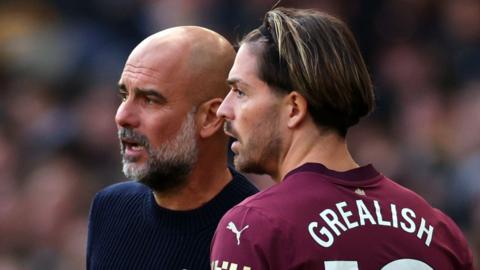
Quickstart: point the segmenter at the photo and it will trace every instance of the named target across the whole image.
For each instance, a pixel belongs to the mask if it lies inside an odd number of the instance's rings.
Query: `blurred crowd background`
[[[114,115],[120,100],[117,96],[117,83],[126,58],[135,45],[148,35],[171,26],[198,25],[210,28],[224,35],[233,42],[261,23],[263,15],[275,2],[268,0],[28,0],[1,0],[0,5],[0,270],[84,269],[87,222],[90,201],[97,190],[109,184],[124,180],[121,170]],[[374,81],[377,98],[377,111],[350,132],[351,150],[361,163],[372,163],[386,175],[421,194],[432,204],[450,215],[464,231],[478,261],[480,245],[480,0],[330,0],[308,1],[282,1],[283,6],[316,8],[336,15],[348,23],[359,41]],[[269,182],[260,177],[255,178],[263,189]]]

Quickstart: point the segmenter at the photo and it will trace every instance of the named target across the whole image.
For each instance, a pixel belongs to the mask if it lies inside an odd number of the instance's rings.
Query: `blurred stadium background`
[[[148,35],[168,27],[180,25],[201,25],[220,32],[232,41],[237,41],[248,31],[260,24],[263,15],[274,3],[270,0],[42,0],[1,0],[0,5],[0,270],[84,269],[87,218],[90,201],[95,192],[102,187],[124,179],[120,169],[120,159],[113,117],[119,102],[116,85],[125,60],[135,45]],[[386,175],[424,196],[430,203],[448,213],[462,228],[478,260],[480,245],[480,0],[330,0],[308,1],[282,1],[283,6],[317,8],[339,16],[350,25],[364,54],[374,81],[377,97],[377,111],[351,132],[351,149],[357,159],[363,163],[371,162]]]

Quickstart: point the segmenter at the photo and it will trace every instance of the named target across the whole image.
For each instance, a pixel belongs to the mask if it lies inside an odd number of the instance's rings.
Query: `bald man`
[[[222,131],[223,121],[215,114],[227,90],[226,77],[236,55],[230,43],[217,33],[204,28],[191,26],[167,29],[145,39],[132,52],[128,58],[119,82],[119,92],[121,100],[115,119],[118,130],[124,175],[133,180],[113,185],[97,193],[93,201],[90,214],[87,250],[87,269],[209,269],[209,245],[215,229],[220,219],[226,211],[257,190],[248,180],[227,166],[226,145],[228,140]]]

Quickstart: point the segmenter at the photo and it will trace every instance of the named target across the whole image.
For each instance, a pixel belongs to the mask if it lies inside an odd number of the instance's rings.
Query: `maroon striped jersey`
[[[461,231],[452,220],[440,211],[429,205],[423,198],[380,174],[370,165],[343,172],[331,171],[321,164],[307,163],[287,174],[282,182],[266,190],[248,198],[228,212],[222,219],[217,228],[212,244],[211,253],[211,265],[213,270],[307,269],[338,270],[473,270],[473,256]]]

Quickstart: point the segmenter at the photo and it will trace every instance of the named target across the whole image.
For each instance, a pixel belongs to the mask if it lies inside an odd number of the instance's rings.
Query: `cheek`
[[[254,137],[258,135],[257,132],[262,132],[262,125],[266,123],[263,121],[268,121],[268,119],[265,119],[264,112],[263,110],[254,109],[250,108],[245,108],[242,113],[238,115],[237,121],[238,125],[237,128],[240,135],[243,134],[249,137],[253,136]]]
[[[144,134],[148,139],[152,147],[158,148],[158,147],[166,142],[171,138],[175,136],[178,129],[179,129],[180,125],[179,125],[181,121],[173,120],[173,118],[167,119],[169,118],[156,117],[158,118],[153,118],[145,122],[143,129]]]
[[[249,134],[254,123],[255,119],[255,111],[249,106],[242,106],[244,107],[240,107],[236,115],[235,121],[236,123],[236,127],[234,126],[240,134]]]
[[[253,97],[237,107],[236,115],[235,119],[237,131],[238,131],[240,136],[244,135],[248,137],[254,136],[255,137],[260,136],[259,132],[263,133],[265,127],[268,127],[273,117],[277,117],[279,110],[275,97],[263,95],[261,96]]]

